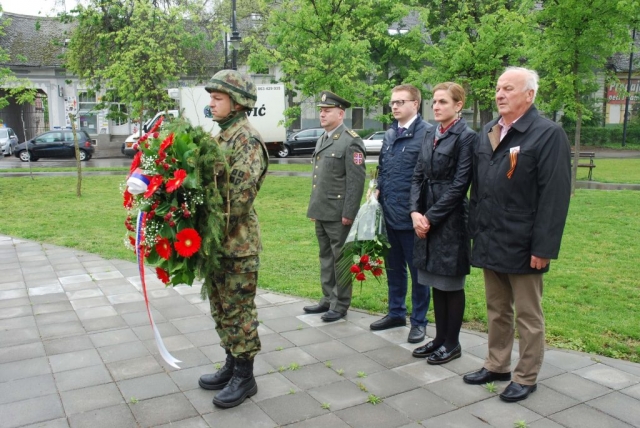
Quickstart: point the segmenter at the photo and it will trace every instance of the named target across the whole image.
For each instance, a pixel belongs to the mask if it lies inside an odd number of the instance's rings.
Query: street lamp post
[[[231,43],[233,48],[232,57],[232,66],[231,64],[233,70],[237,70],[237,52],[240,47],[241,39],[237,28],[236,15],[236,0],[232,0],[232,34],[230,38]]]

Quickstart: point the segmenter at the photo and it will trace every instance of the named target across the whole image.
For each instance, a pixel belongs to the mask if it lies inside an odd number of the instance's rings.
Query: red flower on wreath
[[[136,245],[136,241],[134,237],[132,236],[128,236],[129,240],[129,241],[131,245],[134,249],[135,252]]]
[[[150,198],[161,185],[163,181],[163,179],[162,175],[158,174],[151,178],[146,191],[144,194],[145,199],[146,198]]]
[[[153,134],[159,129],[162,124],[164,117],[165,116],[160,116],[158,120],[154,125],[147,135]]]
[[[168,239],[166,238],[159,238],[155,246],[155,249],[159,256],[167,261],[170,257],[172,252],[172,248],[170,243]]]
[[[187,176],[187,172],[183,169],[179,169],[174,172],[174,178],[167,181],[167,183],[165,187],[167,192],[171,193],[178,189],[183,183]]]
[[[201,243],[201,237],[195,229],[191,228],[186,228],[179,232],[176,236],[176,241],[174,244],[174,246],[179,255],[183,257],[190,257],[198,251],[200,247]]]
[[[164,153],[166,149],[172,145],[174,140],[174,135],[172,132],[169,136],[164,139],[160,146],[159,150],[159,154],[160,154]],[[164,157],[166,158],[166,153]]]
[[[165,270],[159,267],[156,267],[156,274],[159,280],[161,280],[164,284],[168,284],[170,281],[169,273]]]
[[[125,190],[123,196],[124,197],[123,206],[128,209],[129,209],[132,207],[133,201],[133,195],[127,190]]]
[[[142,153],[141,151],[138,151],[134,157],[130,168],[129,175],[131,175],[135,170],[135,169],[139,167],[141,161]]]

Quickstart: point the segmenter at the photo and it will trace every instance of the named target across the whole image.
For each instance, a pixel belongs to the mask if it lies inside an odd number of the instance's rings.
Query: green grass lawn
[[[552,345],[640,362],[640,331],[638,324],[640,309],[640,262],[640,215],[637,202],[640,195],[632,191],[610,191],[578,190],[572,202],[559,260],[552,262],[551,272],[545,276],[544,306],[547,328],[547,341]],[[124,176],[87,176],[83,178],[83,197],[75,197],[75,177],[3,178],[0,193],[5,219],[0,225],[0,233],[7,235],[81,249],[109,258],[133,260],[133,255],[123,247],[125,214],[121,204],[120,185]],[[260,287],[278,292],[312,298],[320,297],[318,251],[313,225],[305,216],[309,194],[309,178],[269,176],[255,204],[260,217],[264,248],[259,283]],[[467,283],[466,327],[481,330],[487,328],[483,286],[480,270],[473,269]],[[369,280],[361,287],[355,284],[353,306],[373,312],[385,313],[387,294],[386,285]]]

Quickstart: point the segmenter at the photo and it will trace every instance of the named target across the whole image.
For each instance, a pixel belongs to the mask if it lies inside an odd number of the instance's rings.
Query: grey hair
[[[533,90],[534,92],[532,102],[535,102],[535,100],[538,90],[539,75],[536,71],[522,67],[509,66],[505,69],[505,73],[510,71],[514,71],[521,72],[525,74],[525,86],[524,90]]]

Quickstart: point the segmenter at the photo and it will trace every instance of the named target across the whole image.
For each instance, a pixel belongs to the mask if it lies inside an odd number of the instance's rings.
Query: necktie
[[[397,132],[397,137],[402,136],[406,129],[403,127],[398,127]]]

